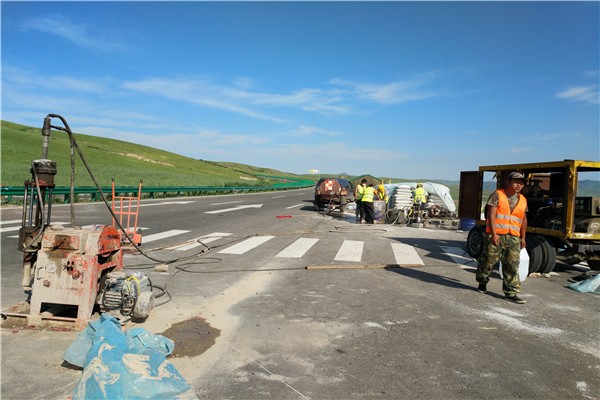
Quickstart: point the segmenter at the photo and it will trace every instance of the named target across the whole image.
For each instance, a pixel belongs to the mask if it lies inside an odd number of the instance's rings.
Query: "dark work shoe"
[[[524,304],[527,302],[523,299],[522,299],[515,294],[516,295],[505,295],[505,299],[514,303],[520,304]]]
[[[477,290],[482,293],[486,293],[487,291],[487,289],[486,284],[482,283],[481,282],[478,286]]]

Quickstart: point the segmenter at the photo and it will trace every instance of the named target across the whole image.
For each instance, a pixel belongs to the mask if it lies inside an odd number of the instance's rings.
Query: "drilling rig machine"
[[[71,194],[74,188],[74,166],[73,149],[76,148],[84,164],[91,173],[66,121],[61,115],[49,114],[45,117],[42,132],[42,158],[31,162],[31,179],[25,181],[22,222],[19,234],[18,250],[24,253],[22,287],[30,296],[30,309],[27,320],[29,326],[42,326],[42,319],[74,322],[76,330],[84,328],[92,316],[95,304],[100,306],[101,311],[108,312],[127,309],[127,314],[132,314],[133,309],[143,303],[145,308],[139,315],[144,318],[153,304],[151,285],[143,285],[148,279],[144,276],[136,276],[123,270],[123,251],[121,247],[121,236],[115,227],[106,225],[95,225],[90,228],[75,227],[73,195],[71,195],[71,228],[51,224],[52,192],[55,187],[54,178],[57,173],[57,163],[47,158],[51,129],[68,132],[71,145]],[[76,317],[52,316],[52,310],[64,308],[74,305],[77,309]],[[60,119],[65,127],[51,125],[52,117]],[[146,302],[137,302],[142,296]]]

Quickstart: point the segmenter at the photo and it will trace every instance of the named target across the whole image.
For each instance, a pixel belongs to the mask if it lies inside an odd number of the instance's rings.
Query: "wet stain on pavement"
[[[220,334],[220,330],[212,327],[201,317],[196,317],[174,324],[168,329],[161,334],[174,341],[175,345],[172,357],[191,357],[199,355],[203,353],[210,348],[214,344],[216,339]]]

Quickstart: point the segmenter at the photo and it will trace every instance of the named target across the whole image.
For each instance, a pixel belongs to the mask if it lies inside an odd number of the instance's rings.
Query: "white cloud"
[[[116,35],[109,35],[108,32],[92,32],[93,28],[81,23],[77,23],[63,16],[57,15],[43,16],[29,17],[23,22],[22,29],[26,31],[33,30],[60,37],[82,48],[93,50],[106,51],[121,51],[127,48],[118,42]]]
[[[289,135],[302,137],[319,135],[326,136],[333,136],[342,135],[343,133],[339,131],[332,131],[319,128],[311,126],[300,125],[295,129],[290,132]]]
[[[230,94],[237,91],[223,86],[215,85],[207,80],[201,79],[177,78],[172,79],[160,78],[151,78],[144,80],[124,83],[122,88],[149,94],[154,94],[174,100],[201,105],[211,108],[223,110],[248,116],[257,119],[281,123],[285,122],[284,119],[271,116],[253,110],[247,107],[236,104],[236,98]]]
[[[336,78],[331,80],[329,84],[348,88],[355,97],[363,100],[380,104],[397,104],[412,101],[416,101],[438,96],[440,95],[434,91],[425,88],[425,86],[431,82],[433,76],[421,76],[409,80],[385,83],[378,84],[372,83],[353,82],[346,80]]]
[[[589,86],[574,86],[567,89],[557,94],[558,98],[564,99],[572,101],[581,102],[595,105],[600,103],[600,95],[598,89],[598,85],[591,85]]]
[[[79,78],[71,76],[55,75],[46,75],[37,73],[27,69],[7,65],[2,68],[2,76],[3,86],[8,85],[16,87],[20,90],[38,88],[52,90],[59,90],[63,92],[67,91],[103,93],[107,91],[110,80],[105,78]]]

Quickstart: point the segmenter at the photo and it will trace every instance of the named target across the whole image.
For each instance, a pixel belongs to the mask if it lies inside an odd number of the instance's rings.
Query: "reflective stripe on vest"
[[[357,188],[357,199],[360,200],[362,199],[364,195],[365,187],[360,184]]]
[[[510,234],[519,237],[520,235],[520,229],[525,215],[525,211],[527,207],[527,203],[525,197],[519,194],[519,200],[515,208],[511,214],[509,203],[505,191],[502,189],[496,191],[498,195],[499,200],[497,209],[496,218],[494,222],[495,226],[495,230],[497,234]],[[486,232],[491,233],[491,229],[486,226]]]
[[[363,202],[373,202],[374,197],[374,193],[375,191],[373,187],[368,187],[364,189],[364,193],[362,199]]]

